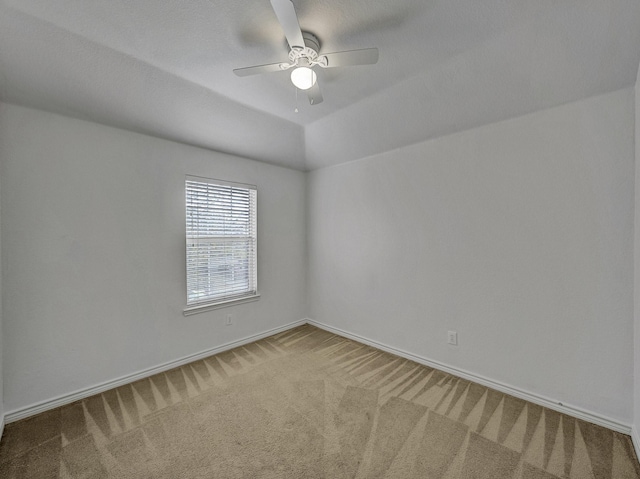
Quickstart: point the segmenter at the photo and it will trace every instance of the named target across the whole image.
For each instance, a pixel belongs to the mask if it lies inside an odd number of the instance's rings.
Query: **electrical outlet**
[[[457,346],[458,344],[457,332],[455,331],[448,331],[448,344],[452,345]]]
[[[226,321],[226,325],[228,326],[233,324],[233,319],[231,314],[227,314]]]

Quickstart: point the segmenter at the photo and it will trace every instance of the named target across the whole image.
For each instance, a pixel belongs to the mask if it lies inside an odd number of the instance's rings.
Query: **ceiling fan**
[[[300,28],[294,6],[291,0],[271,0],[272,6],[281,25],[290,48],[289,56],[289,62],[276,63],[235,69],[233,71],[236,75],[241,77],[257,74],[283,71],[293,68],[291,75],[291,81],[299,89],[306,90],[311,106],[322,102],[323,98],[317,80],[317,75],[313,67],[331,68],[336,67],[373,64],[378,62],[378,48],[372,48],[323,54],[319,54],[320,48],[320,42],[316,36],[308,32],[303,32]]]

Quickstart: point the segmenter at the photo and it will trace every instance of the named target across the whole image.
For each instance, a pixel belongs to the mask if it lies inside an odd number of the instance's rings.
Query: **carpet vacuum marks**
[[[94,479],[291,478],[364,479],[387,478],[454,479],[640,479],[640,469],[629,437],[553,411],[310,326],[304,326],[129,384],[6,426],[0,446],[0,477],[6,479],[29,478]]]

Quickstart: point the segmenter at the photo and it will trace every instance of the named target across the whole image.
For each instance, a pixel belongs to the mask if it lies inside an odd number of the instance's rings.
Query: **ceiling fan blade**
[[[285,34],[285,36],[291,48],[296,47],[304,48],[305,44],[293,3],[291,0],[271,0],[272,6]]]
[[[353,50],[326,54],[322,55],[327,58],[327,64],[325,68],[360,65],[376,64],[379,56],[377,48],[368,48],[370,49]],[[324,66],[321,63],[320,66]]]
[[[234,69],[233,71],[237,76],[241,77],[259,74],[265,73],[276,72],[285,70],[289,68],[288,64],[278,63],[274,63],[272,64],[268,64],[256,66]]]
[[[316,82],[311,88],[307,90],[309,101],[311,105],[315,105],[322,102],[323,100],[322,94],[319,85],[319,84],[316,80]]]

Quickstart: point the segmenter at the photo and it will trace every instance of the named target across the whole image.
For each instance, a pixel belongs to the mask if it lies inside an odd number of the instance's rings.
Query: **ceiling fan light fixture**
[[[277,72],[292,69],[290,76],[292,82],[297,89],[306,91],[311,105],[316,105],[322,102],[323,98],[316,73],[311,67],[329,68],[359,65],[371,65],[378,62],[378,49],[374,48],[337,52],[319,55],[320,47],[320,40],[312,33],[301,30],[295,8],[292,0],[270,0],[272,7],[285,35],[289,47],[288,62],[275,63],[235,69],[233,71],[236,75],[242,77],[262,73]]]
[[[313,69],[305,66],[301,66],[294,69],[291,73],[291,81],[298,89],[303,90],[307,90],[314,86],[317,80],[317,75]]]

